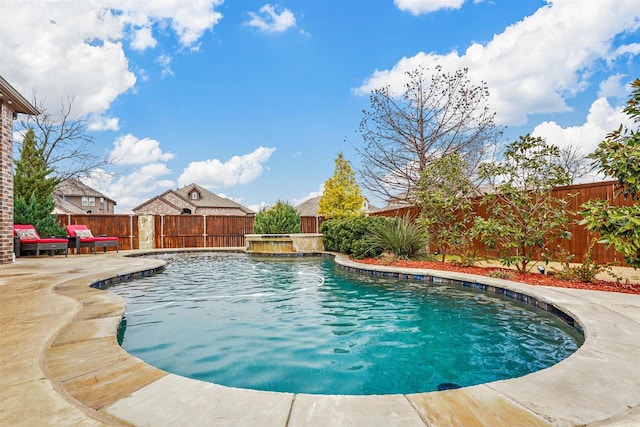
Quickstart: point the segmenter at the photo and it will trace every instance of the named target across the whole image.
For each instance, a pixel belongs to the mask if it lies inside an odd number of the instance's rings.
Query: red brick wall
[[[13,111],[4,102],[0,104],[0,264],[10,263],[13,259],[13,144]]]

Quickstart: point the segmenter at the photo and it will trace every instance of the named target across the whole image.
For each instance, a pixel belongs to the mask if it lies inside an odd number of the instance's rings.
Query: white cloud
[[[145,201],[175,186],[174,181],[159,179],[160,177],[171,174],[171,170],[163,163],[154,163],[145,165],[138,169],[128,174],[118,176],[104,172],[97,171],[86,183],[92,187],[116,201],[117,204],[116,209],[116,213],[130,213],[132,209]]]
[[[173,76],[175,74],[174,73],[171,68],[171,64],[172,58],[167,55],[163,54],[159,56],[158,56],[155,61],[157,63],[161,66],[161,73],[163,77],[169,76]]]
[[[414,15],[418,15],[433,12],[442,9],[459,9],[465,1],[463,0],[394,0],[394,4],[401,10],[410,12]]]
[[[171,170],[167,166],[166,164],[162,163],[153,163],[147,164],[142,166],[139,170],[139,175],[143,177],[156,177],[170,174]]]
[[[614,74],[600,84],[598,95],[598,97],[604,97],[623,98],[628,95],[629,91],[625,84],[622,80],[625,76],[621,74]]]
[[[553,144],[562,148],[571,145],[578,147],[581,153],[586,155],[592,153],[600,142],[604,139],[607,134],[617,128],[622,124],[626,126],[631,126],[632,124],[627,115],[622,111],[622,107],[615,108],[610,105],[606,98],[598,98],[591,106],[588,114],[585,123],[579,126],[572,126],[564,128],[552,121],[544,122],[536,126],[532,132],[532,135],[541,137],[546,139],[547,143]]]
[[[143,51],[149,48],[154,48],[157,44],[157,40],[153,36],[151,28],[146,27],[133,31],[133,37],[131,43],[131,47],[135,50],[139,51]]]
[[[640,43],[631,43],[627,45],[623,45],[617,48],[612,56],[615,58],[627,54],[634,56],[640,54]]]
[[[194,182],[206,188],[219,188],[230,187],[235,185],[248,183],[258,177],[263,172],[263,163],[267,162],[277,148],[271,148],[259,147],[251,153],[239,156],[235,156],[225,162],[215,159],[211,159],[190,163],[177,180],[180,186]]]
[[[160,16],[164,18],[168,16],[171,20],[171,26],[178,35],[180,39],[181,44],[186,47],[191,46],[202,37],[202,35],[220,21],[222,15],[214,10],[214,7],[221,5],[224,0],[200,0],[187,2],[180,0],[166,0],[162,2],[155,0],[147,0],[147,5],[155,10],[156,6]],[[131,0],[132,4],[137,4],[137,0]]]
[[[139,50],[153,46],[154,35],[152,29],[156,27],[165,34],[169,28],[176,34],[181,47],[192,48],[203,34],[220,21],[222,15],[214,10],[223,0],[202,0],[186,2],[179,0],[156,1],[152,0],[71,0],[49,3],[38,0],[22,0],[18,3],[11,1],[0,1],[0,15],[4,18],[0,27],[0,52],[12,52],[12,60],[3,62],[3,75],[19,92],[29,94],[35,87],[39,98],[58,106],[59,100],[75,95],[74,114],[81,115],[104,112],[118,96],[132,89],[136,83],[136,76],[129,68],[130,64],[123,47],[124,41],[131,40],[131,47]]]
[[[257,213],[258,212],[262,211],[261,210],[269,208],[271,206],[269,203],[265,202],[260,202],[260,203],[247,206],[247,208]]]
[[[245,25],[256,28],[262,31],[272,33],[283,32],[292,27],[296,27],[296,20],[294,14],[286,8],[278,12],[274,6],[270,4],[266,4],[260,8],[259,13],[249,12],[250,20],[245,22]]]
[[[119,119],[114,117],[109,117],[105,115],[101,114],[94,114],[89,116],[88,124],[87,128],[91,131],[99,131],[108,130],[115,131],[119,130],[120,125],[119,123]]]
[[[161,161],[166,161],[170,160],[174,157],[173,153],[163,152],[158,141],[150,138],[139,139],[131,134],[127,134],[119,137],[114,141],[114,149],[110,152],[109,157],[113,161],[120,164],[144,164]]]
[[[374,72],[355,92],[359,94],[368,94],[371,90],[387,85],[399,92],[406,81],[405,72],[421,66],[432,70],[437,64],[451,72],[457,68],[468,67],[470,77],[474,82],[485,81],[489,84],[491,106],[498,114],[497,121],[502,124],[513,125],[524,125],[529,114],[565,112],[571,110],[564,100],[582,91],[587,87],[591,69],[605,59],[611,61],[618,55],[633,55],[637,50],[634,44],[612,50],[612,42],[615,36],[624,32],[637,30],[640,15],[637,0],[612,0],[605,9],[597,2],[580,2],[572,0],[556,0],[540,8],[532,15],[512,25],[485,44],[475,43],[469,46],[463,54],[453,51],[446,54],[428,53],[421,52],[412,57],[399,60],[392,69]]]

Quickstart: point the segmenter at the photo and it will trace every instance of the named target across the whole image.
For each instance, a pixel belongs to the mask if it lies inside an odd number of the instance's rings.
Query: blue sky
[[[628,82],[640,77],[640,7],[637,0],[475,1],[453,0],[388,0],[190,1],[0,0],[0,51],[16,53],[0,62],[0,74],[28,98],[34,90],[55,111],[62,97],[74,96],[74,112],[90,122],[96,153],[116,159],[115,163],[96,171],[87,183],[117,201],[116,213],[129,213],[131,208],[164,191],[194,182],[255,210],[283,199],[295,204],[320,193],[322,184],[332,175],[337,154],[342,151],[355,168],[361,162],[354,149],[361,141],[357,130],[371,90],[381,86],[401,87],[406,71],[422,66],[431,70],[439,64],[449,71],[468,66],[471,80],[488,82],[491,103],[500,124],[507,126],[504,143],[530,132],[560,146],[572,143],[588,154],[607,133],[627,119],[621,111],[630,92]],[[371,197],[373,204],[384,203]]]

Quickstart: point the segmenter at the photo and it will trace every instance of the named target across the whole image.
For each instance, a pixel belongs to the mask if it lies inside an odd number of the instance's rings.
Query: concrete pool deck
[[[522,377],[449,391],[402,395],[362,396],[334,396],[263,392],[226,387],[184,378],[152,367],[123,351],[117,344],[116,329],[124,310],[124,300],[110,292],[89,288],[90,284],[115,277],[119,280],[159,268],[163,262],[150,258],[124,257],[128,252],[118,254],[78,255],[17,259],[15,263],[0,267],[0,426],[88,426],[111,425],[159,426],[201,425],[244,426],[581,426],[640,426],[640,295],[634,295],[534,286],[459,273],[438,272],[438,276],[467,281],[477,281],[534,297],[538,300],[551,303],[576,319],[585,332],[586,342],[575,354],[554,366]],[[380,271],[400,269],[374,267]]]

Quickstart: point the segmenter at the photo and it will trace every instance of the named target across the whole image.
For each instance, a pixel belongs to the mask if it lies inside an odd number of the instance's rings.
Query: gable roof
[[[52,195],[55,205],[53,212],[55,214],[86,214],[86,210],[79,207],[71,203],[64,199],[59,195],[54,194]]]
[[[295,208],[301,216],[314,216],[319,215],[319,202],[322,196],[318,196],[307,200],[297,205]],[[368,203],[368,200],[365,196],[365,201],[367,208],[364,213],[374,212],[380,209]]]
[[[318,215],[320,196],[306,200],[295,207],[295,208],[301,216],[314,216]]]
[[[61,198],[62,196],[71,197],[79,197],[86,196],[101,197],[107,200],[112,201],[115,206],[116,202],[112,199],[74,178],[70,178],[63,181],[56,185],[54,189],[53,194]]]
[[[177,190],[176,193],[180,195],[190,203],[198,207],[231,208],[239,209],[248,214],[256,213],[251,210],[230,199],[219,196],[212,192],[194,183],[192,183]],[[190,194],[194,191],[198,192],[200,196],[198,199],[191,199]]]
[[[255,214],[255,212],[227,198],[221,197],[194,183],[193,183],[176,190],[171,189],[166,191],[159,195],[152,198],[133,208],[134,212],[139,210],[156,200],[160,200],[178,211],[182,209],[167,200],[166,196],[171,194],[184,201],[186,205],[198,208],[227,208],[238,209],[247,214]],[[198,199],[193,199],[189,196],[195,190],[199,195]]]
[[[183,196],[179,194],[174,190],[171,189],[166,191],[159,195],[155,196],[139,205],[133,208],[132,211],[135,212],[150,204],[155,201],[159,200],[178,211],[182,210],[182,207],[179,207],[173,203],[167,200],[165,196],[172,194],[178,197],[179,199],[184,200],[185,203],[191,207],[192,205],[189,200],[186,200]]]

